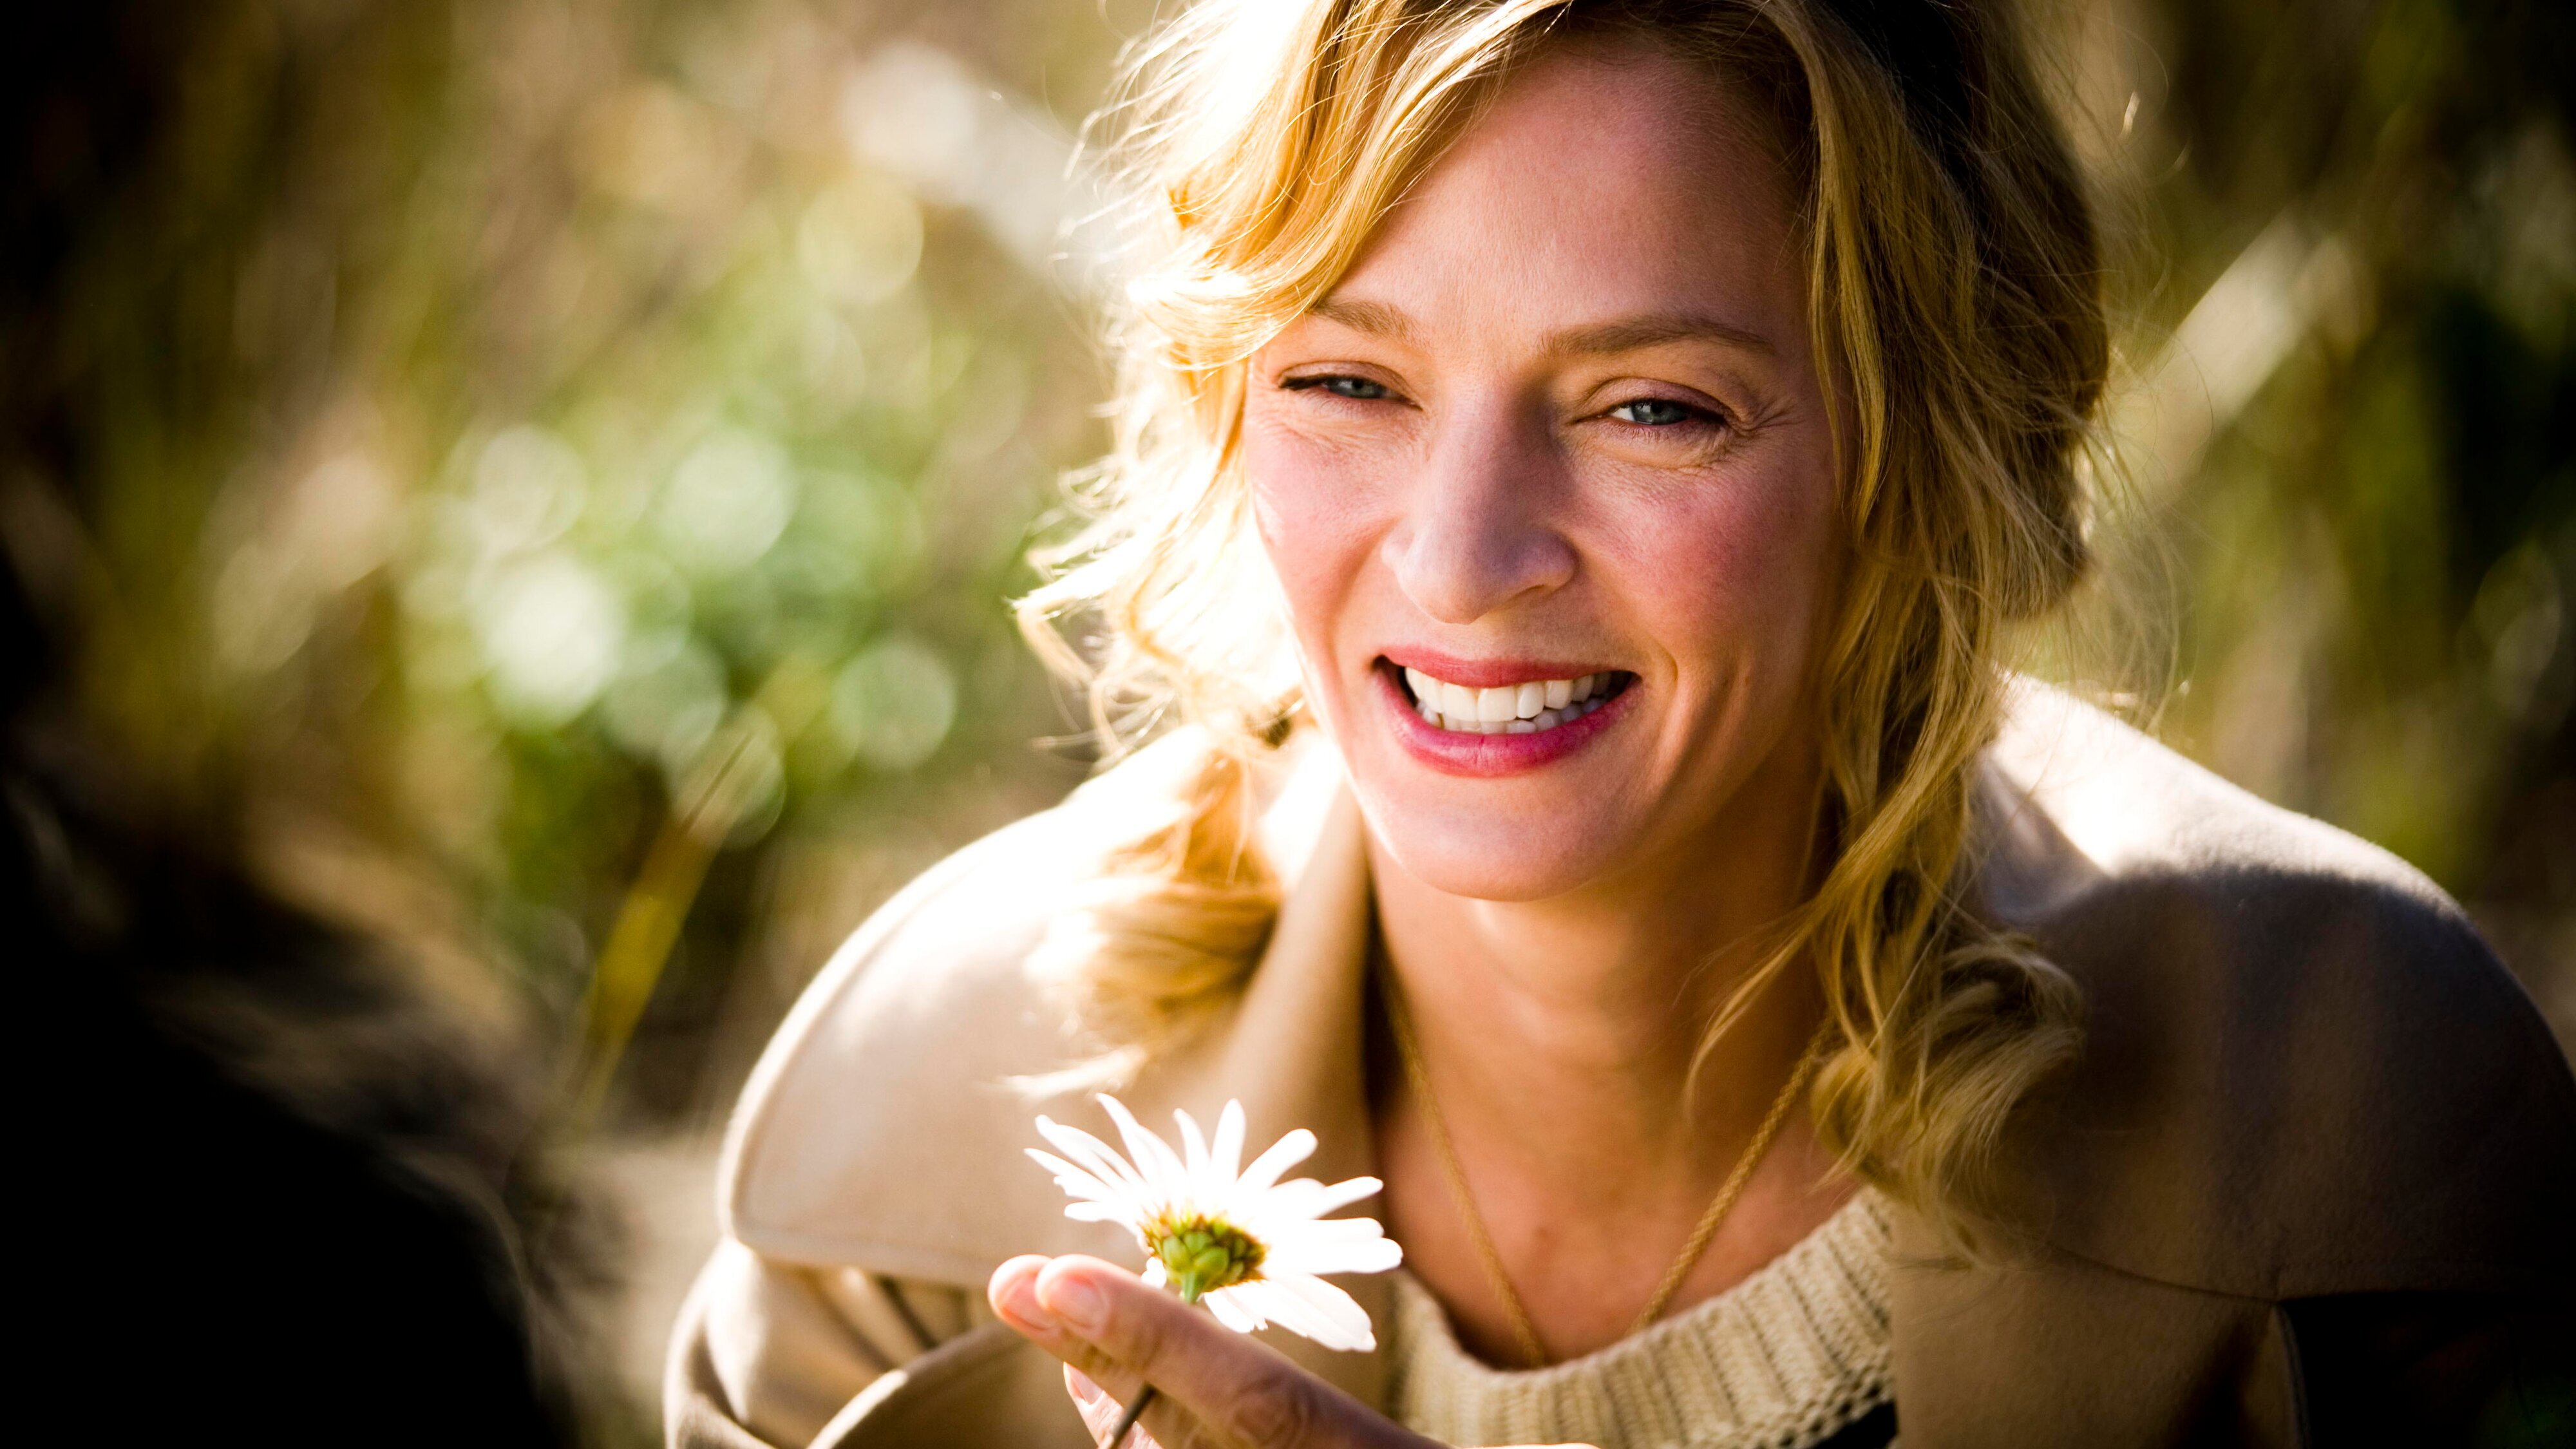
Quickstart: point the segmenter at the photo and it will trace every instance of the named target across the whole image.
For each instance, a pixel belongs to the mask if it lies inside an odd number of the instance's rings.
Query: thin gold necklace
[[[1551,1360],[1524,1305],[1512,1285],[1476,1205],[1435,1100],[1402,994],[1390,970],[1383,970],[1380,987],[1411,1090],[1420,1105],[1437,1157],[1490,1287],[1508,1314],[1518,1347],[1528,1368],[1545,1367]],[[1729,1175],[1701,1215],[1686,1242],[1627,1331],[1631,1336],[1658,1320],[1736,1202],[1785,1121],[1799,1091],[1818,1061],[1822,1029],[1804,1052]]]

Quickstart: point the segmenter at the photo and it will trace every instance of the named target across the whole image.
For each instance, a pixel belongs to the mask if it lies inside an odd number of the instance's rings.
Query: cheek
[[[1622,580],[1619,592],[1630,598],[1685,677],[1696,676],[1708,685],[1750,668],[1769,686],[1792,688],[1803,669],[1832,579],[1834,524],[1829,488],[1806,468],[1790,468],[1772,476],[1725,479],[1694,495],[1622,520],[1605,565]]]
[[[1371,469],[1354,452],[1248,417],[1239,454],[1258,533],[1289,603],[1297,633],[1312,646],[1330,636],[1333,614],[1363,566],[1380,529],[1378,489],[1372,486]]]

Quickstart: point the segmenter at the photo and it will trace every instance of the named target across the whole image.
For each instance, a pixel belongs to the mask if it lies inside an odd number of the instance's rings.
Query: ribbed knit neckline
[[[1399,1270],[1391,1343],[1391,1406],[1400,1422],[1443,1443],[1465,1445],[1585,1442],[1606,1449],[1800,1449],[1817,1443],[1887,1400],[1891,1393],[1887,1269],[1890,1223],[1884,1199],[1866,1187],[1822,1225],[1774,1261],[1731,1288],[1645,1330],[1580,1358],[1535,1370],[1499,1370],[1478,1361],[1459,1346],[1441,1306],[1419,1282]]]

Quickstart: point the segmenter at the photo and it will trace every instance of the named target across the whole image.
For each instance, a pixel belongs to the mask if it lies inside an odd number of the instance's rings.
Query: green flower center
[[[1144,1225],[1142,1235],[1152,1256],[1160,1261],[1184,1302],[1194,1302],[1202,1295],[1256,1278],[1266,1252],[1258,1240],[1222,1219],[1193,1215],[1179,1218],[1159,1218]]]

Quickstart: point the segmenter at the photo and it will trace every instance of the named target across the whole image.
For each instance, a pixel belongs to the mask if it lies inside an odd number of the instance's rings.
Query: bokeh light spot
[[[588,471],[580,455],[558,435],[534,425],[518,425],[498,433],[486,444],[477,461],[468,513],[480,547],[491,556],[507,555],[543,546],[561,535],[580,514],[587,491]]]
[[[676,775],[685,770],[721,723],[730,704],[724,667],[708,650],[672,630],[638,635],[627,651],[626,665],[601,700],[602,719],[612,738],[633,757],[660,761],[667,772]]]
[[[783,451],[770,441],[740,430],[724,429],[701,443],[677,467],[659,503],[658,530],[677,563],[697,573],[720,575],[737,572],[756,561],[774,545],[790,520],[795,501],[794,479]]]
[[[625,631],[624,607],[617,595],[581,563],[557,553],[535,557],[502,573],[479,603],[475,619],[483,655],[490,667],[489,687],[497,707],[520,724],[542,728],[560,725],[583,711],[608,683],[616,667]]]
[[[798,266],[809,284],[828,297],[860,305],[880,300],[906,285],[920,262],[923,238],[921,217],[910,197],[894,185],[862,172],[825,191],[808,206],[798,227],[796,243]]]
[[[928,644],[897,634],[880,640],[846,664],[834,682],[830,722],[843,741],[863,760],[882,771],[899,772],[916,767],[936,751],[954,723],[958,700],[955,680],[945,661]]]

